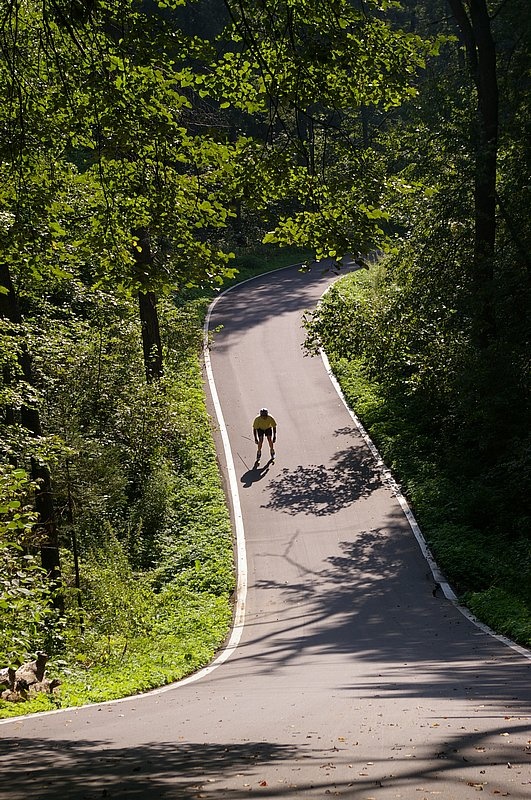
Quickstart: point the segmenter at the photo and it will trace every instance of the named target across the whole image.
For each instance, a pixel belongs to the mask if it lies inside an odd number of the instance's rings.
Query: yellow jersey
[[[270,428],[276,428],[277,424],[275,420],[272,416],[263,417],[260,415],[254,419],[253,426],[253,430],[266,430]]]

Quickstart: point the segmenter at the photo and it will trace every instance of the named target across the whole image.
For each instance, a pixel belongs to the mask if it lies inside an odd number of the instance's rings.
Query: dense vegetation
[[[437,554],[473,608],[499,629],[527,642],[525,568],[528,551],[527,326],[529,300],[525,192],[528,157],[524,101],[526,3],[445,3],[328,0],[199,2],[8,0],[0,21],[0,245],[0,336],[2,375],[0,383],[0,666],[15,664],[40,648],[50,653],[52,673],[62,675],[61,704],[114,697],[175,679],[208,661],[228,630],[234,581],[230,524],[215,462],[199,369],[202,315],[212,289],[235,277],[233,254],[252,251],[260,241],[309,249],[318,257],[386,250],[387,260],[360,283],[332,294],[310,327],[313,341],[325,341],[366,411],[367,421],[421,514]],[[57,701],[39,697],[29,709]]]
[[[29,487],[26,471],[6,464],[1,471],[3,498],[7,498],[3,528],[2,622],[0,648],[4,658],[13,661],[38,646],[52,655],[51,672],[62,677],[61,703],[68,704],[117,697],[171,681],[208,662],[226,634],[231,618],[230,596],[233,586],[232,543],[230,523],[217,471],[215,453],[204,401],[198,354],[201,341],[200,303],[166,307],[161,315],[168,352],[165,378],[155,384],[145,384],[138,322],[129,303],[107,312],[100,301],[87,306],[87,297],[82,317],[61,314],[31,317],[36,341],[34,349],[35,385],[40,394],[48,452],[47,461],[54,474],[54,496],[60,530],[63,601],[61,610],[50,604],[42,571],[33,560],[22,576],[17,551],[33,540],[31,513],[24,508]],[[39,344],[56,348],[51,370],[39,370]],[[43,697],[31,702],[30,708],[46,706],[50,701]],[[38,326],[51,326],[45,338]],[[10,703],[11,714],[21,711]]]

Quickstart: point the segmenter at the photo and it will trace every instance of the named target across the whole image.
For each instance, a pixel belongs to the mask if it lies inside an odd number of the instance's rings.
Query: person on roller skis
[[[276,434],[277,424],[274,418],[270,416],[267,408],[261,408],[258,416],[253,420],[253,434],[255,443],[257,446],[257,451],[256,462],[260,460],[264,437],[266,438],[270,449],[271,459],[275,457],[274,445],[276,441]]]

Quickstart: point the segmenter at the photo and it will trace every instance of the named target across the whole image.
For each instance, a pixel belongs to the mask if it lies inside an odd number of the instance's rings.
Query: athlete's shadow
[[[252,484],[261,480],[268,472],[270,466],[274,463],[274,459],[269,459],[263,466],[259,466],[259,462],[255,462],[252,468],[246,472],[241,476],[240,480],[244,488],[248,488],[252,486]]]

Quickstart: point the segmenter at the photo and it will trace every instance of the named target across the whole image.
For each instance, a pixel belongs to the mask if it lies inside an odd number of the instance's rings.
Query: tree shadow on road
[[[237,772],[242,772],[241,784],[252,781],[255,789],[260,788],[261,767],[278,762],[291,762],[300,752],[294,745],[265,742],[221,743],[155,742],[132,746],[116,747],[112,741],[14,739],[2,739],[2,757],[0,765],[0,782],[3,800],[38,797],[38,800],[99,800],[103,798],[130,800],[179,799],[205,797],[204,790],[211,790],[212,797],[219,796],[220,783],[226,774],[232,776]]]
[[[492,764],[508,763],[514,771],[526,769],[525,756],[517,746],[499,738],[505,734],[504,728],[496,726],[486,736],[480,732],[466,733],[449,736],[444,751],[431,753],[428,747],[424,758],[408,762],[407,748],[398,748],[392,758],[373,756],[370,770],[351,769],[348,780],[336,777],[333,770],[357,759],[348,743],[339,743],[328,753],[320,747],[314,749],[306,742],[300,746],[264,741],[203,743],[171,741],[116,747],[112,740],[49,740],[29,737],[3,738],[0,766],[0,782],[3,800],[104,800],[193,800],[197,798],[241,800],[257,796],[268,798],[307,798],[339,795],[351,799],[372,796],[376,789],[392,790],[408,797],[418,790],[426,793],[426,784],[440,791],[441,781],[453,783],[455,793],[450,796],[463,797],[463,785],[480,790],[486,782],[485,773]],[[513,732],[525,736],[528,727],[520,723]],[[474,752],[473,763],[462,757],[463,751]],[[314,780],[301,770],[301,765],[310,766]],[[525,797],[516,786],[512,787],[511,796]],[[323,759],[329,760],[330,778],[324,769]],[[497,782],[489,780],[489,789],[494,790]],[[494,794],[509,794],[498,790]]]
[[[331,277],[340,272],[327,270],[325,265],[314,265],[310,272],[303,272],[297,267],[263,275],[234,289],[221,298],[212,315],[211,329],[221,325],[221,330],[216,333],[212,347],[216,351],[223,352],[230,344],[231,336],[249,332],[253,328],[263,324],[272,317],[277,318],[285,314],[304,311],[308,308],[314,308],[320,296],[330,281]],[[346,263],[340,274],[346,274],[356,267],[351,263]],[[275,286],[272,298],[272,285]]]
[[[359,499],[367,496],[381,485],[381,480],[374,467],[374,459],[370,456],[361,456],[358,449],[349,448],[335,454],[332,466],[318,465],[298,466],[294,469],[283,469],[278,477],[267,484],[271,499],[261,507],[284,512],[291,515],[302,514],[318,516],[330,515],[354,503]]]
[[[320,570],[310,570],[294,559],[292,542],[280,557],[292,562],[298,581],[286,584],[271,578],[257,581],[256,589],[271,595],[280,624],[261,641],[259,625],[253,640],[253,658],[260,660],[260,651],[267,655],[264,671],[283,670],[298,659],[308,657],[325,660],[340,653],[366,666],[364,679],[349,684],[349,671],[346,667],[341,688],[351,695],[372,697],[377,689],[384,697],[445,697],[469,699],[479,698],[511,703],[516,698],[531,700],[527,664],[507,647],[502,647],[487,633],[472,625],[438,592],[428,567],[420,556],[417,544],[399,508],[382,527],[362,532],[353,540],[340,542],[340,551],[325,557]],[[386,671],[385,678],[375,682],[371,664],[383,665]],[[260,606],[267,609],[269,602],[266,598]]]
[[[264,610],[263,623],[267,623],[267,608],[273,608],[278,623],[264,636],[268,624],[247,625],[254,660],[264,655],[264,671],[281,670],[302,657],[327,659],[340,653],[366,665],[367,681],[350,684],[346,670],[342,689],[371,696],[376,690],[371,675],[371,664],[388,664],[382,691],[389,697],[481,697],[509,703],[516,697],[531,700],[527,664],[508,648],[501,647],[489,634],[473,625],[440,593],[404,514],[398,504],[384,515],[377,513],[378,527],[354,533],[339,543],[334,533],[336,524],[348,525],[349,514],[329,522],[327,518],[383,487],[379,469],[366,449],[355,445],[336,452],[331,466],[317,465],[287,469],[267,483],[270,496],[264,507],[291,515],[304,514],[316,519],[304,534],[296,529],[280,550],[274,542],[261,554],[273,567],[276,559],[287,563],[294,579],[288,582],[269,576],[255,582],[256,591],[267,593],[256,605]],[[310,569],[308,563],[316,564],[314,554],[306,561],[312,535],[318,536],[322,560]],[[358,431],[349,426],[335,431],[336,437],[350,437]],[[299,537],[309,537],[308,545],[298,546]],[[246,658],[245,646],[240,646],[238,658]],[[330,549],[326,544],[327,530],[331,530]],[[279,565],[279,574],[287,573]],[[419,680],[419,666],[423,677]]]

